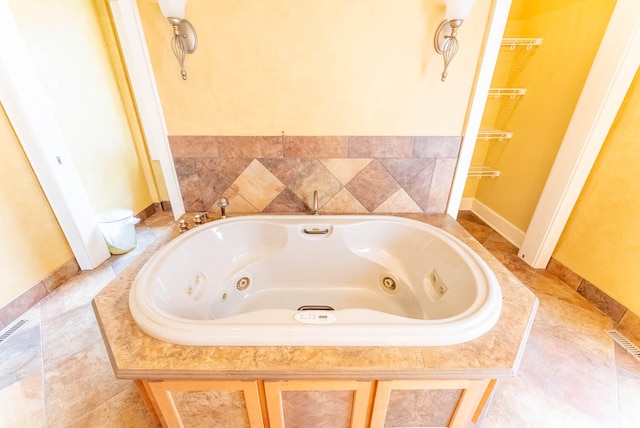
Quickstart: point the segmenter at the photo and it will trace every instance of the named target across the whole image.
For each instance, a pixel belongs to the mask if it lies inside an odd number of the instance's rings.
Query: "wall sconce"
[[[441,80],[446,81],[448,67],[451,61],[456,54],[458,50],[459,43],[456,37],[458,29],[469,14],[475,0],[445,0],[446,8],[446,19],[441,22],[435,34],[434,41],[434,46],[437,53],[443,55],[444,65]]]
[[[197,36],[194,28],[190,22],[184,18],[186,4],[187,0],[158,0],[160,8],[163,14],[168,20],[173,28],[174,35],[172,41],[172,50],[180,65],[182,77],[183,81],[187,79],[187,73],[184,66],[186,54],[191,54],[196,50],[197,44]]]

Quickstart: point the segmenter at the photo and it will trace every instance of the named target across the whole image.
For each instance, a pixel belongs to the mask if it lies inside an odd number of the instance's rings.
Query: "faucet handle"
[[[314,190],[313,195],[313,206],[312,211],[313,215],[319,215],[318,200],[318,191],[316,190]]]
[[[226,209],[229,205],[229,202],[227,198],[223,197],[221,197],[218,202],[217,204],[221,211],[221,218],[226,218]]]

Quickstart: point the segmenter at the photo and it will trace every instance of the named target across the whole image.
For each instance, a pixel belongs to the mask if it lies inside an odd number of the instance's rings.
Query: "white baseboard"
[[[473,202],[476,200],[473,198],[462,198],[460,205],[459,210],[463,211],[470,211],[472,210]]]
[[[481,202],[474,198],[463,198],[461,204],[460,210],[469,210],[490,226],[498,233],[514,245],[519,249],[522,245],[526,233],[519,229],[504,218]]]

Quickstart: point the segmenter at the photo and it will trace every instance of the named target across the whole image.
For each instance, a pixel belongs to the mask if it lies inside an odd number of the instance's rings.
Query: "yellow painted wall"
[[[109,36],[109,21],[103,1],[63,0],[53,2],[41,0],[9,0],[10,5],[21,34],[56,114],[64,139],[87,193],[91,206],[96,213],[106,209],[124,207],[139,211],[159,200],[151,166],[141,141],[142,137],[136,123],[127,84],[123,79],[114,38]],[[0,307],[36,284],[73,256],[55,218],[3,112],[0,122],[0,137],[3,153],[0,163],[0,198],[3,208],[0,214],[1,224],[5,225],[0,232]]]
[[[138,114],[136,102],[131,88],[127,69],[119,43],[118,36],[111,14],[109,0],[93,0],[100,23],[105,46],[109,54],[110,63],[121,98],[124,113],[127,119],[131,136],[150,195],[153,201],[169,201],[169,197],[162,171],[159,167],[159,161],[152,161],[149,157],[143,130]]]
[[[514,100],[488,101],[501,103],[491,114],[495,119],[492,124],[483,125],[515,133],[513,139],[508,142],[495,143],[488,149],[483,163],[501,171],[501,176],[496,179],[484,178],[479,182],[475,197],[521,230],[526,231],[574,109],[594,57],[614,6],[616,0],[544,0],[536,1],[514,0],[505,37],[542,37],[545,41],[527,57],[515,58],[508,66],[508,73],[502,72],[498,81],[493,81],[492,86],[525,87],[528,92],[523,98]],[[469,188],[465,196],[471,196]]]
[[[640,122],[640,72],[635,78],[584,187],[554,253],[553,257],[625,306],[635,314],[640,316],[640,216]]]
[[[73,257],[69,247],[43,193],[4,111],[0,104],[0,145],[2,152],[0,159],[0,207],[0,225],[0,299],[0,307],[9,302],[45,277],[58,267]]]
[[[171,28],[154,0],[137,0],[170,135],[296,135],[461,135],[464,120],[491,4],[491,0],[478,0],[459,32],[461,49],[451,65],[448,81],[441,83],[442,57],[433,50],[433,35],[445,12],[444,2],[416,0],[268,0],[221,1],[193,0],[188,1],[186,16],[196,27],[199,38],[198,50],[186,59],[188,81],[182,81],[177,62],[170,49]]]
[[[87,193],[92,207],[96,213],[111,208],[130,208],[137,212],[153,203],[148,183],[142,168],[111,62],[94,2],[82,0],[10,0],[10,6],[33,61],[54,108],[66,143]]]

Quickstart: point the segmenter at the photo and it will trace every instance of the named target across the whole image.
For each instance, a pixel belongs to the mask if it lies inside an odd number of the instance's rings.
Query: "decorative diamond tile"
[[[404,189],[400,188],[385,201],[374,210],[375,213],[419,213],[423,212],[421,208],[416,203],[407,193]]]
[[[198,163],[198,173],[200,192],[202,199],[203,209],[206,209],[219,199],[223,194],[246,168],[251,163],[252,159],[246,158],[212,158],[208,159],[201,159]]]
[[[311,210],[291,189],[285,188],[262,212],[277,213],[309,213]]]
[[[427,212],[429,205],[429,189],[431,185],[431,182],[436,163],[434,161],[425,168],[408,183],[403,187],[411,198],[419,205],[423,212]]]
[[[229,205],[226,209],[227,214],[239,214],[258,213],[259,211],[248,202],[234,190],[229,188],[220,196],[227,198],[229,202]],[[217,205],[219,197],[209,209],[210,212],[220,213],[220,209]]]
[[[373,160],[370,164],[345,186],[368,211],[373,211],[392,194],[397,190],[400,186],[378,160]]]
[[[339,192],[325,204],[321,208],[321,213],[368,213],[367,209],[345,188],[344,188]]]
[[[281,158],[279,159],[260,159],[260,162],[275,176],[285,185],[289,185],[300,176],[301,173],[307,168],[309,164],[313,163],[315,159],[285,158]]]
[[[449,194],[461,137],[324,136],[170,136],[170,143],[183,200],[187,211],[218,210],[216,203],[223,195],[232,202],[229,213],[270,212],[297,212],[311,209],[314,189],[318,191],[320,204],[333,212],[418,212],[444,212]]]
[[[319,206],[323,205],[337,193],[339,192],[342,187],[341,183],[315,158],[311,162],[305,163],[303,168],[298,171],[298,174],[293,181],[289,184],[289,188],[301,199],[309,206],[311,207],[313,203],[313,195],[314,191],[318,191]]]
[[[344,186],[350,181],[370,163],[373,160],[369,158],[349,158],[345,159],[337,158],[333,158],[329,159],[320,159],[320,161]]]
[[[428,165],[434,161],[434,159],[427,159],[412,158],[408,159],[380,159],[381,163],[398,182],[401,186],[405,185]]]
[[[312,206],[313,191],[317,190],[319,194],[319,202],[324,203],[339,191],[341,187],[340,183],[317,159],[309,158],[302,158],[292,159],[287,158],[283,159],[261,159],[261,163],[289,188],[308,206]]]
[[[286,187],[278,179],[257,160],[253,160],[245,170],[234,182],[230,187],[260,212]]]

